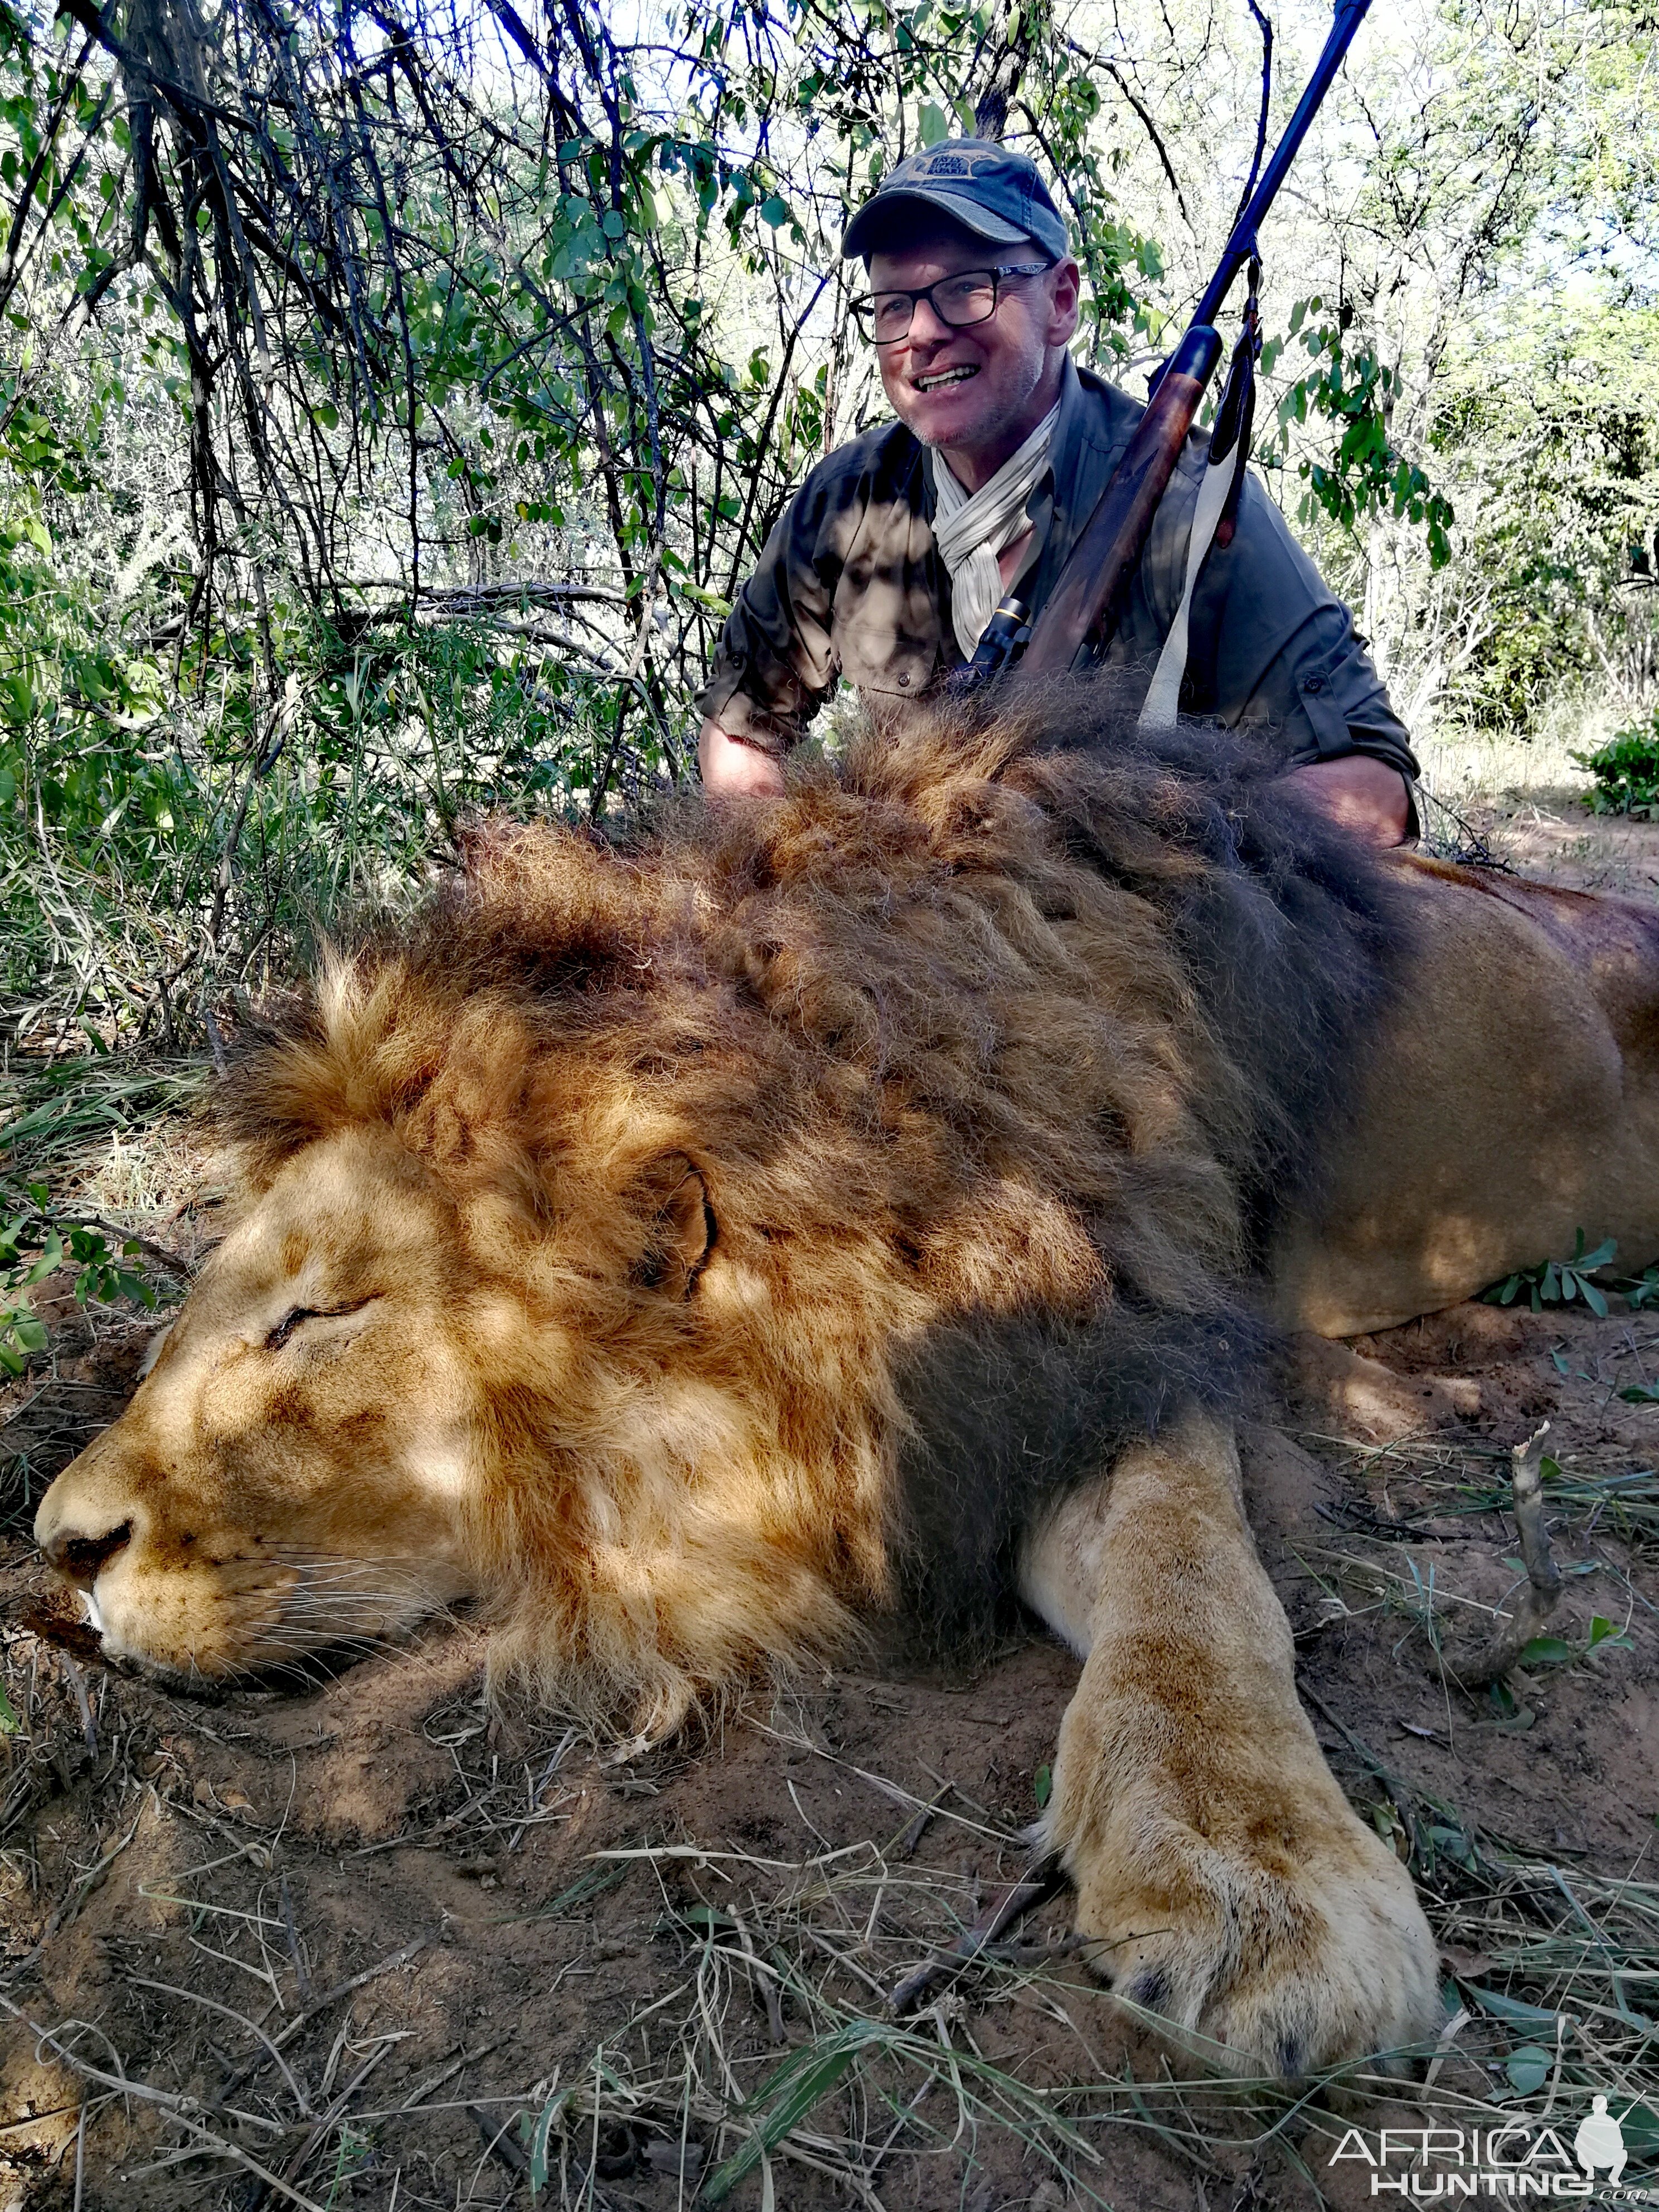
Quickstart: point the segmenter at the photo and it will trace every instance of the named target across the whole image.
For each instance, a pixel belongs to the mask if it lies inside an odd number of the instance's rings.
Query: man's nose
[[[940,317],[931,301],[924,298],[916,300],[913,304],[911,325],[908,336],[910,345],[932,347],[948,342],[955,334],[954,328]]]

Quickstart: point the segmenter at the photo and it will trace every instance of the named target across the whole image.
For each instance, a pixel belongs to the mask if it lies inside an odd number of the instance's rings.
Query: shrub
[[[1605,745],[1589,754],[1573,753],[1572,757],[1595,778],[1591,788],[1585,795],[1586,802],[1597,813],[1626,814],[1652,819],[1659,810],[1659,708],[1646,722],[1619,731]]]

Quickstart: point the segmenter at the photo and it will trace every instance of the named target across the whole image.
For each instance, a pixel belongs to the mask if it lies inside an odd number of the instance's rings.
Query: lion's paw
[[[1077,1923],[1091,1966],[1119,1993],[1182,2031],[1201,2057],[1244,2071],[1294,2078],[1364,2054],[1397,2052],[1432,2035],[1439,2021],[1436,1946],[1404,1867],[1339,1797],[1295,1824],[1241,1824],[1228,1833],[1201,1832],[1156,1803],[1116,1806],[1101,1825],[1085,1820],[1068,1835],[1062,1807],[1050,1832],[1078,1888]]]

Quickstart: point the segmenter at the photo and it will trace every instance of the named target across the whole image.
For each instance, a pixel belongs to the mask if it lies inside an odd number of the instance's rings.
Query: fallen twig
[[[87,1896],[106,1875],[111,1864],[132,1842],[143,1817],[142,1810],[127,1832],[88,1872],[78,1878],[51,1915],[38,1942],[27,1954],[3,1970],[5,1980],[15,1980],[39,1960],[46,1947],[74,1916]]]
[[[939,1951],[901,1982],[889,2000],[894,2015],[900,2018],[915,2010],[921,2001],[935,1985],[961,1971],[1026,1913],[1056,1893],[1067,1881],[1056,1853],[1049,1853],[1032,1863],[1019,1880],[1004,1887],[988,1908],[947,1950]]]
[[[1546,1420],[1525,1444],[1515,1448],[1512,1454],[1512,1505],[1528,1579],[1520,1602],[1483,1651],[1447,1655],[1447,1673],[1465,1690],[1478,1690],[1500,1680],[1516,1667],[1526,1645],[1541,1632],[1562,1595],[1563,1577],[1553,1557],[1545,1519],[1541,1467],[1543,1441],[1551,1425]]]
[[[140,1255],[185,1283],[191,1279],[195,1272],[193,1266],[179,1255],[134,1229],[123,1227],[100,1215],[70,1207],[60,1209],[56,1217],[30,1202],[32,1219],[47,1230],[52,1226],[55,1218],[72,1221],[75,1226],[94,1231],[116,1242],[116,1249],[135,1246]],[[22,1188],[9,1176],[0,1179],[13,1193]]]
[[[465,2109],[476,2125],[485,2144],[486,2154],[494,2158],[514,2178],[528,2177],[531,2170],[529,2161],[508,2132],[513,2123],[511,2115],[505,2123],[498,2123],[474,2103],[468,2103]]]
[[[941,1802],[951,1785],[941,1784],[933,1801],[921,1808],[901,1832],[894,1847],[901,1859],[908,1860],[913,1857],[927,1829],[938,1816]]]
[[[325,2209],[289,2185],[236,2143],[222,2136],[193,2116],[203,2108],[195,2099],[161,2090],[149,2083],[92,2065],[67,2045],[57,2033],[42,2027],[0,1991],[0,2006],[43,2045],[86,2079],[114,2094],[155,2105],[168,2112],[175,2123],[204,2142],[216,2154],[231,2159],[306,2212],[325,2212]],[[259,2115],[240,2114],[234,2116],[255,2124],[271,2125]]]
[[[84,1676],[73,1656],[68,1651],[59,1651],[59,1662],[76,1701],[82,1723],[83,1736],[90,1753],[95,1759],[99,1748],[97,1732],[88,1698]]]
[[[173,1984],[131,1973],[127,1978],[130,1984],[184,1998],[237,2023],[264,2046],[267,2053],[283,2074],[302,2118],[312,2118],[312,2106],[303,2087],[282,2056],[277,2046],[258,2024],[236,2010],[202,1994]]]
[[[294,2039],[315,2017],[340,1999],[409,1961],[428,1946],[433,1938],[422,1935],[382,1960],[328,1990],[314,2003],[296,2014],[266,2047],[273,2056]],[[258,2071],[265,2062],[264,2055],[258,2055],[225,2082],[219,2094],[228,2097]],[[264,2017],[276,2007],[268,2007]]]
[[[314,1994],[297,1927],[291,1893],[285,1871],[279,1878],[279,1905],[302,2008],[311,2007]]]
[[[392,2040],[385,2039],[357,2070],[311,2130],[288,2162],[282,2176],[269,2175],[266,2186],[289,2190],[290,2180],[297,2179],[317,2150],[342,2120],[350,2100],[368,2075],[392,2047]],[[259,2212],[266,2191],[255,2189],[249,2201],[249,2212]]]

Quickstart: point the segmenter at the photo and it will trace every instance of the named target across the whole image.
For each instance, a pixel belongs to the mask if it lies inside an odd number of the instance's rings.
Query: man
[[[839,447],[812,471],[779,523],[728,618],[703,696],[699,753],[705,786],[715,793],[772,794],[783,789],[781,760],[843,674],[873,708],[912,700],[967,658],[1000,596],[1012,588],[1039,610],[1139,419],[1140,405],[1073,361],[1066,347],[1078,325],[1080,273],[1054,203],[1031,161],[997,144],[963,138],[900,162],[851,221],[842,252],[865,258],[871,288],[860,311],[896,421]],[[1228,722],[1271,726],[1292,775],[1333,817],[1380,846],[1401,843],[1414,826],[1409,782],[1417,764],[1364,645],[1259,483],[1246,477],[1231,544],[1212,550],[1194,600],[1182,703]],[[1190,438],[1158,511],[1105,664],[1153,665],[1180,602],[1206,441]]]

